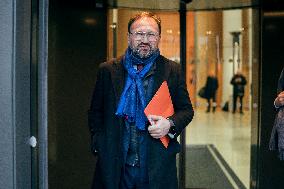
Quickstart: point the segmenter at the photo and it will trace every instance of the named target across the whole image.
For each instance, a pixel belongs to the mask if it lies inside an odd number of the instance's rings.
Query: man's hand
[[[284,91],[283,91],[276,97],[275,101],[275,105],[278,107],[280,107],[284,105]]]
[[[151,126],[148,127],[148,130],[150,134],[153,138],[158,139],[164,136],[169,132],[170,126],[170,121],[165,118],[161,116],[151,115],[149,115],[148,118],[149,121],[150,119]]]

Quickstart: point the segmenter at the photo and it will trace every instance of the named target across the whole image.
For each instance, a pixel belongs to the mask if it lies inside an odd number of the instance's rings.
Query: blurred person
[[[245,76],[242,74],[241,70],[238,70],[236,74],[233,77],[230,82],[233,86],[233,113],[237,112],[236,111],[237,105],[237,99],[239,99],[240,105],[240,109],[239,109],[241,114],[243,114],[243,99],[245,91],[245,86],[247,83]]]
[[[208,105],[207,108],[206,112],[210,112],[211,108],[211,101],[212,99],[212,103],[213,109],[212,107],[212,112],[215,112],[216,108],[216,92],[218,88],[218,80],[216,76],[215,75],[214,71],[210,71],[207,78],[205,86],[205,97],[207,100]]]

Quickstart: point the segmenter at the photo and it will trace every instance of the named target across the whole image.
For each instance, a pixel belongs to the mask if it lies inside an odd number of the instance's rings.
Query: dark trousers
[[[240,105],[240,113],[244,112],[242,111],[243,103],[243,96],[235,95],[233,97],[233,113],[235,113],[237,106],[237,100],[239,97]]]
[[[209,98],[207,98],[208,105],[207,108],[207,112],[210,112],[211,108],[211,98],[213,102],[213,112],[215,112],[216,106],[216,95],[213,96]]]
[[[123,173],[121,178],[120,189],[149,189],[149,180],[147,171],[148,171],[146,167],[139,167],[135,166],[125,165],[124,173]]]

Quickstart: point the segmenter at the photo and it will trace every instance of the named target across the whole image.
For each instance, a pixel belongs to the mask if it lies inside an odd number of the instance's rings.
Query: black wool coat
[[[89,128],[91,133],[92,141],[91,145],[92,151],[97,157],[97,161],[93,184],[93,189],[118,189],[120,180],[121,172],[124,164],[122,150],[122,142],[123,130],[125,126],[123,119],[116,116],[115,114],[119,100],[123,90],[126,77],[126,72],[121,62],[123,57],[101,64],[98,71],[96,84],[94,89],[91,106],[88,112]],[[175,112],[171,118],[175,124],[178,136],[189,123],[192,119],[194,114],[191,102],[187,91],[185,82],[181,72],[181,66],[178,64],[160,55],[156,61],[156,69],[154,75],[154,95],[164,80],[167,80]],[[167,149],[165,148],[159,140],[152,138],[148,133],[147,137],[148,151],[148,166],[149,184],[151,189],[159,189],[163,188],[172,189],[177,189],[177,184],[176,155],[180,150],[180,146],[177,140],[171,140]]]

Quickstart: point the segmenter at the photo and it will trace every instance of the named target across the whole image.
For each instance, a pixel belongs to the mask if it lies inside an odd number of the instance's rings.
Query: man
[[[246,79],[242,74],[240,70],[238,70],[236,74],[235,74],[231,80],[231,84],[233,85],[233,113],[235,113],[237,104],[237,100],[239,97],[240,105],[240,113],[243,114],[243,104],[244,88],[247,82]]]
[[[148,12],[144,12],[131,18],[128,24],[128,49],[123,57],[101,64],[97,75],[97,79],[89,112],[89,126],[92,138],[92,151],[97,157],[97,162],[93,185],[93,188],[106,189],[129,188],[150,189],[158,189],[162,188],[173,189],[177,189],[176,154],[180,151],[180,146],[177,141],[176,138],[189,123],[193,117],[193,110],[191,102],[189,98],[184,79],[181,73],[181,66],[160,55],[158,45],[160,40],[161,28],[161,20],[155,15]],[[167,81],[173,104],[175,111],[174,115],[167,118],[155,115],[151,115],[147,118],[144,113],[145,108],[164,80]],[[166,149],[159,139],[164,136],[171,136],[169,145]],[[149,126],[148,119],[155,124]]]

